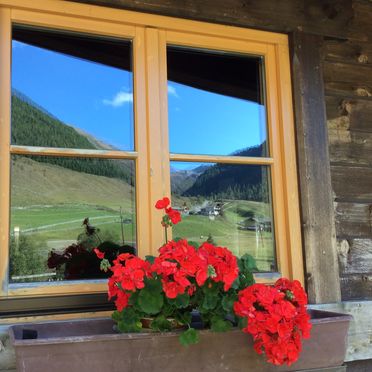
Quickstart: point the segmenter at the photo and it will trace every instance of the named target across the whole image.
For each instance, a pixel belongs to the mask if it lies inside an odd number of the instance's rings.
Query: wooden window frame
[[[0,0],[0,232],[0,299],[101,293],[106,291],[106,284],[101,281],[86,281],[55,283],[8,284],[10,185],[10,155],[15,154],[35,154],[124,159],[134,159],[136,163],[136,189],[137,241],[139,255],[154,254],[163,241],[163,231],[159,223],[159,214],[153,207],[157,199],[170,194],[170,161],[199,161],[263,165],[270,166],[276,251],[279,272],[256,274],[256,281],[270,283],[280,276],[304,281],[295,144],[288,43],[287,35],[180,19],[55,0]],[[11,107],[11,35],[12,23],[129,39],[133,41],[135,152],[45,148],[10,145]],[[166,45],[174,45],[228,51],[262,56],[265,61],[265,75],[269,147],[270,157],[257,158],[224,156],[197,156],[177,154],[169,154],[168,137]]]

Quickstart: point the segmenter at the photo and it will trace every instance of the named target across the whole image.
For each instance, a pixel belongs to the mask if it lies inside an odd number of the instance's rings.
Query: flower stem
[[[169,243],[168,242],[167,227],[168,226],[164,226],[165,234],[165,244]]]

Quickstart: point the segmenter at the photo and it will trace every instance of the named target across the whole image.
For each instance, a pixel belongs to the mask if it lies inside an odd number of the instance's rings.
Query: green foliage
[[[130,332],[140,332],[142,329],[142,324],[140,320],[141,319],[138,313],[131,307],[127,307],[120,312],[119,311],[115,311],[112,316],[113,320],[117,323],[118,330],[123,333]]]
[[[192,328],[189,328],[188,330],[184,332],[179,336],[179,340],[182,345],[187,346],[192,345],[190,344],[195,344],[199,342],[199,336],[198,331]]]
[[[155,261],[155,256],[150,255],[146,255],[145,258],[145,260],[151,264],[153,264]]]
[[[168,301],[169,303],[177,308],[186,308],[189,306],[190,302],[190,296],[186,293],[179,295],[174,299],[168,299]]]
[[[214,332],[225,332],[231,329],[232,327],[232,323],[227,320],[226,320],[221,317],[217,316],[213,316],[211,319],[211,330]]]
[[[247,328],[248,322],[248,321],[246,317],[243,318],[239,317],[238,320],[238,327],[241,329],[245,328],[246,326]]]
[[[238,289],[242,289],[255,283],[253,275],[253,273],[259,271],[256,264],[254,257],[248,254],[244,255],[238,259],[239,273],[239,277],[234,285],[234,288]]]
[[[159,315],[151,322],[151,329],[162,332],[171,330],[172,328],[172,324],[163,314]]]
[[[145,289],[144,287],[140,292],[138,298],[138,304],[142,311],[147,314],[151,315],[159,313],[164,303],[164,296],[162,292],[162,288],[160,280],[154,279],[146,279]]]
[[[236,300],[237,302],[238,297],[236,292],[234,291],[230,291],[229,293],[224,296],[221,302],[222,307],[224,311],[225,311],[229,314],[232,314],[233,312],[233,305]]]
[[[45,243],[41,240],[35,240],[31,237],[21,234],[18,239],[18,241],[12,236],[10,240],[10,260],[9,273],[10,277],[43,274],[47,271],[46,261],[40,252],[40,247]],[[26,279],[22,279],[23,282],[28,281],[27,277]],[[34,281],[34,279],[30,279],[30,281]]]

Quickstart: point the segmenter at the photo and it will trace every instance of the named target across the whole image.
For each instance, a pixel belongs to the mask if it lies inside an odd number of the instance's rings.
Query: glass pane
[[[13,155],[11,166],[11,220],[10,243],[10,283],[98,278],[102,277],[99,267],[99,261],[91,249],[100,245],[109,257],[125,246],[130,246],[133,252],[136,248],[136,229],[134,161],[33,156],[21,156]]]
[[[259,271],[266,272],[276,271],[275,247],[271,201],[269,184],[270,180],[269,169],[265,166],[171,162],[171,178],[172,202],[173,206],[181,211],[183,220],[180,224],[173,227],[173,237],[184,237],[199,243],[209,241],[215,244],[228,247],[234,254],[241,256],[246,253],[251,254],[256,260]]]
[[[168,80],[168,110],[170,149],[171,153],[215,155],[229,155],[259,157],[268,156],[265,108],[261,78],[263,67],[263,59],[259,57],[244,55],[222,53],[175,47],[168,47],[167,52]]]
[[[18,145],[107,150],[107,149],[134,150],[133,117],[133,77],[131,65],[131,43],[125,40],[109,39],[52,31],[15,27],[13,31],[12,52],[12,121],[11,144]]]

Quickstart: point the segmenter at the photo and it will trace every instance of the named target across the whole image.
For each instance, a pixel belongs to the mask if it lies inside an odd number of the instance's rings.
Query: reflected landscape
[[[183,222],[173,227],[173,237],[185,237],[199,244],[206,241],[222,246],[228,247],[235,255],[240,256],[248,253],[255,257],[258,269],[263,272],[271,272],[276,271],[275,249],[271,203],[269,195],[269,176],[267,168],[263,166],[171,162],[171,171],[172,205],[182,213]]]

